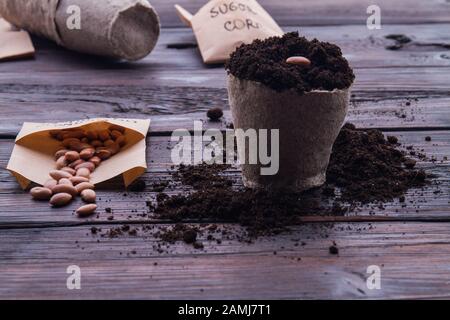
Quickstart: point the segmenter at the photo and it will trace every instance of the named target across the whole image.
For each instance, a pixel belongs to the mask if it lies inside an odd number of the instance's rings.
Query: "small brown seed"
[[[121,147],[122,147],[126,144],[126,140],[125,136],[120,136],[122,137],[118,137],[115,142]]]
[[[84,143],[88,144],[90,141],[87,137],[85,137],[81,139],[81,142]]]
[[[51,198],[52,194],[52,190],[48,188],[42,187],[35,187],[30,190],[30,193],[33,199],[38,200],[47,200]]]
[[[112,130],[110,136],[111,134],[112,139],[115,140],[118,138],[123,136],[123,135],[120,131],[116,130]]]
[[[49,201],[52,206],[57,207],[67,205],[72,199],[72,195],[67,193],[56,193],[58,194],[54,194]]]
[[[59,170],[64,171],[70,173],[71,175],[75,175],[76,173],[76,171],[72,168],[68,167],[64,167]]]
[[[77,143],[81,143],[79,139],[75,138],[67,138],[62,141],[63,146],[67,148],[70,147],[71,144]]]
[[[66,156],[61,156],[56,162],[56,167],[58,170],[66,166],[67,166],[68,163],[66,158],[64,157]]]
[[[105,160],[107,159],[111,156],[111,152],[103,147],[101,148],[97,148],[96,153],[96,154],[101,160]]]
[[[43,187],[52,190],[54,186],[56,186],[58,183],[58,181],[54,179],[49,179],[44,183]]]
[[[72,183],[75,186],[79,184],[80,183],[85,182],[89,182],[89,179],[85,177],[79,176],[74,176],[69,179]]]
[[[80,159],[80,154],[76,151],[70,151],[66,153],[65,156],[67,160],[67,161],[72,162],[77,160]]]
[[[125,127],[124,127],[117,125],[114,124],[109,126],[109,130],[114,131],[112,130],[116,130],[122,133],[122,135],[125,131]]]
[[[66,131],[63,133],[63,139],[75,138],[80,139],[84,138],[86,135],[84,131],[79,129],[76,130]]]
[[[110,135],[109,130],[101,130],[100,132],[99,130],[98,136],[99,134],[99,138],[101,141],[105,141],[109,139],[110,139]]]
[[[73,184],[70,180],[70,179],[67,178],[63,178],[59,180],[58,183],[60,185],[65,184],[73,186]]]
[[[50,136],[56,139],[57,139],[59,135],[61,132],[61,130],[50,130],[49,132]]]
[[[98,132],[93,130],[88,130],[86,133],[87,138],[90,140],[97,140],[98,138]]]
[[[80,216],[87,216],[93,213],[94,213],[97,208],[97,205],[95,204],[89,204],[79,207],[76,211],[76,213]]]
[[[92,203],[96,201],[96,194],[94,190],[90,189],[85,189],[81,191],[81,197],[83,201],[90,203]]]
[[[89,144],[88,144],[80,142],[74,142],[69,145],[69,148],[78,152],[80,152],[84,149],[93,147]]]
[[[91,143],[92,147],[96,148],[99,147],[103,147],[103,142],[99,140],[92,140]]]
[[[70,168],[74,168],[78,165],[85,162],[84,160],[80,159],[78,160],[77,160],[73,162],[69,165]]]
[[[59,184],[55,186],[52,191],[56,194],[59,193],[67,193],[73,196],[74,198],[78,194],[78,190],[71,184]]]
[[[108,147],[114,144],[115,142],[113,140],[109,139],[105,141],[104,142],[104,146],[107,147]]]
[[[73,176],[69,173],[64,171],[58,170],[51,170],[49,174],[52,178],[58,181],[63,178],[69,178]]]
[[[101,160],[98,156],[94,156],[88,160],[90,161],[88,162],[92,162],[97,168],[100,165],[101,161]]]
[[[94,189],[95,187],[92,183],[88,182],[83,182],[78,184],[74,187],[77,189],[78,193],[80,193],[84,190],[89,189]]]
[[[93,157],[95,153],[95,149],[93,148],[86,148],[88,149],[84,149],[79,153],[81,159],[87,160]]]
[[[309,66],[311,63],[312,62],[308,59],[304,57],[300,56],[292,56],[294,57],[289,57],[286,61],[286,63],[291,64],[306,66]]]
[[[76,175],[79,176],[85,177],[88,178],[90,177],[90,170],[87,168],[82,167],[84,168],[79,168],[77,171]]]
[[[54,156],[55,160],[59,159],[60,157],[65,155],[69,150],[65,149],[60,149],[62,150],[58,150],[55,154]]]
[[[83,163],[82,163],[75,167],[75,171],[76,169],[77,171],[81,168],[86,168],[91,172],[93,172],[95,168],[95,165],[91,162],[85,162]]]
[[[120,150],[119,144],[115,143],[111,145],[106,148],[109,152],[110,150],[111,155],[113,155],[117,154]]]

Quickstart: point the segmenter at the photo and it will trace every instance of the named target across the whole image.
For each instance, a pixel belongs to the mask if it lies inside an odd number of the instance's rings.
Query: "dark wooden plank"
[[[28,194],[22,191],[13,177],[5,169],[0,169],[0,227],[24,227],[36,225],[75,225],[81,223],[92,223],[107,222],[110,215],[105,212],[105,208],[109,207],[113,209],[114,222],[123,221],[145,222],[152,218],[146,205],[146,201],[155,199],[156,193],[151,191],[153,184],[163,181],[173,181],[169,172],[172,165],[171,156],[171,147],[177,142],[170,142],[170,138],[166,136],[157,136],[148,138],[147,159],[149,167],[143,178],[147,185],[147,189],[143,192],[137,193],[125,193],[119,181],[113,181],[98,188],[99,217],[95,216],[89,219],[78,219],[73,213],[80,201],[74,203],[67,207],[52,210],[46,202],[33,202]],[[376,206],[368,206],[355,213],[350,213],[350,217],[357,215],[376,220],[382,217],[389,219],[437,219],[450,218],[449,200],[450,196],[450,131],[415,131],[411,132],[393,132],[388,134],[398,135],[403,146],[411,145],[436,159],[436,162],[426,161],[418,161],[417,166],[423,168],[436,175],[434,183],[425,189],[414,189],[409,191],[406,196],[406,208],[396,200],[387,204],[382,210]],[[0,143],[0,167],[5,168],[13,146],[13,141],[2,139]],[[227,173],[237,185],[241,185],[240,172],[237,168],[231,168]],[[168,189],[169,194],[175,194],[189,190],[176,184],[173,190]],[[423,139],[429,135],[433,140],[429,143]]]
[[[226,74],[222,67],[216,68],[204,67],[195,49],[182,50],[166,49],[169,43],[192,41],[192,34],[187,30],[165,30],[155,52],[142,61],[134,64],[116,63],[103,59],[95,58],[66,51],[44,41],[38,42],[37,60],[4,63],[0,65],[0,107],[2,111],[0,118],[0,134],[14,134],[23,121],[69,120],[99,116],[122,117],[155,117],[153,130],[158,131],[179,127],[180,123],[189,117],[181,114],[202,112],[212,106],[227,107]],[[356,96],[352,99],[354,105],[349,112],[350,120],[377,127],[421,127],[426,126],[447,127],[450,119],[448,112],[449,98],[448,93],[450,89],[448,79],[450,59],[445,58],[447,50],[437,46],[415,46],[399,51],[386,50],[385,46],[393,41],[383,38],[388,33],[405,33],[410,35],[410,26],[388,26],[373,33],[357,26],[345,26],[333,28],[309,27],[302,30],[305,34],[340,44],[355,69],[357,76],[353,91]],[[450,43],[450,24],[441,25],[419,25],[413,39],[419,43]],[[180,117],[165,121],[165,114],[178,114]],[[414,102],[409,106],[405,105],[408,98]],[[205,118],[202,114],[194,118]]]
[[[290,232],[260,239],[251,244],[225,239],[219,244],[205,239],[206,234],[199,236],[206,249],[198,251],[183,243],[166,246],[162,244],[149,233],[138,232],[135,236],[126,235],[119,238],[103,238],[98,235],[92,235],[88,227],[24,229],[20,230],[4,230],[0,234],[0,299],[82,298],[87,299],[107,298],[152,299],[260,299],[381,298],[449,298],[450,280],[448,265],[450,254],[448,224],[436,223],[379,223],[375,225],[364,223],[340,224],[329,227],[310,225],[298,226]],[[68,265],[78,265],[81,269],[81,290],[70,290],[66,289],[67,269]],[[372,264],[381,268],[381,290],[369,290],[366,285],[367,269]],[[334,240],[339,248],[339,255],[330,255],[328,249]],[[154,248],[161,244],[164,252],[160,253]],[[102,226],[103,233],[109,226]]]
[[[366,12],[368,6],[374,4],[380,6],[383,25],[403,23],[415,24],[425,22],[446,22],[450,21],[450,7],[447,1],[443,0],[413,1],[403,0],[390,1],[388,0],[379,0],[375,3],[369,0],[343,0],[339,1],[327,0],[318,1],[310,0],[295,1],[295,0],[274,1],[268,0],[259,0],[258,2],[267,10],[280,25],[288,25],[299,24],[303,26],[312,25],[343,25],[347,24],[366,25],[366,20],[369,15]],[[167,27],[178,26],[182,25],[173,8],[174,3],[181,5],[194,14],[208,1],[202,0],[157,0],[151,2],[158,12],[161,18],[162,26]]]

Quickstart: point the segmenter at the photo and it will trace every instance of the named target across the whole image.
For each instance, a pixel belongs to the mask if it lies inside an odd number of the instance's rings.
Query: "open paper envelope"
[[[15,28],[6,21],[0,17],[0,60],[8,60],[24,58],[30,57],[34,56],[35,51],[29,35],[27,31],[18,31],[13,29]]]
[[[283,34],[283,31],[273,19],[256,0],[243,0],[239,1],[231,0],[211,0],[204,5],[194,16],[179,5],[175,5],[175,9],[181,21],[191,28],[195,34],[204,63],[222,63],[229,59],[230,54],[240,45],[250,43],[256,39],[264,39],[273,36],[279,36]]]
[[[129,185],[137,178],[144,173],[147,167],[146,162],[146,144],[145,140],[151,120],[133,119],[120,119],[98,118],[93,119],[59,123],[24,123],[16,139],[14,148],[9,161],[7,168],[16,178],[23,189],[27,188],[31,181],[43,185],[49,178],[49,172],[55,169],[56,163],[53,155],[57,150],[62,149],[61,142],[51,137],[48,131],[53,130],[73,128],[83,128],[89,130],[99,130],[106,129],[112,123],[126,128],[124,135],[127,142],[120,152],[101,163],[91,175],[91,182],[95,184],[102,182],[117,176],[122,175],[125,187]]]

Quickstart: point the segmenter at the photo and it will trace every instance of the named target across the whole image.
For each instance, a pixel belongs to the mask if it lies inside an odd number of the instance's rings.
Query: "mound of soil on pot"
[[[308,40],[304,37],[299,37],[298,32],[291,32],[279,37],[273,37],[263,40],[256,40],[247,45],[242,45],[233,52],[225,67],[229,73],[240,79],[250,80],[262,83],[277,91],[281,91],[294,88],[300,94],[313,90],[325,90],[342,89],[350,87],[355,77],[353,72],[347,61],[342,55],[341,49],[336,45],[326,42],[322,42],[316,39]],[[293,56],[303,56],[310,60],[311,64],[307,66],[290,64],[286,63],[286,59]]]

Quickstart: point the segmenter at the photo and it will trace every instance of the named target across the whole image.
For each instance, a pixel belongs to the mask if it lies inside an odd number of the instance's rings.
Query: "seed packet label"
[[[93,119],[58,123],[33,123],[25,122],[16,138],[15,143],[7,168],[17,180],[22,188],[26,189],[32,182],[42,185],[49,179],[48,173],[56,168],[54,155],[57,150],[62,149],[61,142],[51,137],[49,132],[53,130],[75,128],[80,128],[88,130],[101,130],[106,129],[112,124],[118,125],[125,128],[126,145],[115,155],[101,163],[91,175],[91,183],[96,184],[118,176],[122,176],[125,188],[146,171],[146,144],[145,140],[150,124],[150,119],[126,119],[98,118]]]
[[[29,34],[25,31],[17,31],[7,22],[4,19],[0,18],[0,61],[5,60],[21,59],[24,58],[33,57],[35,51],[31,40]]]
[[[273,36],[279,36],[283,34],[282,30],[269,14],[260,6],[256,0],[212,0],[205,5],[193,16],[177,4],[175,7],[180,18],[184,23],[191,27],[196,37],[204,63],[220,63],[225,62],[236,48],[242,44],[247,44],[256,39],[264,39]]]

